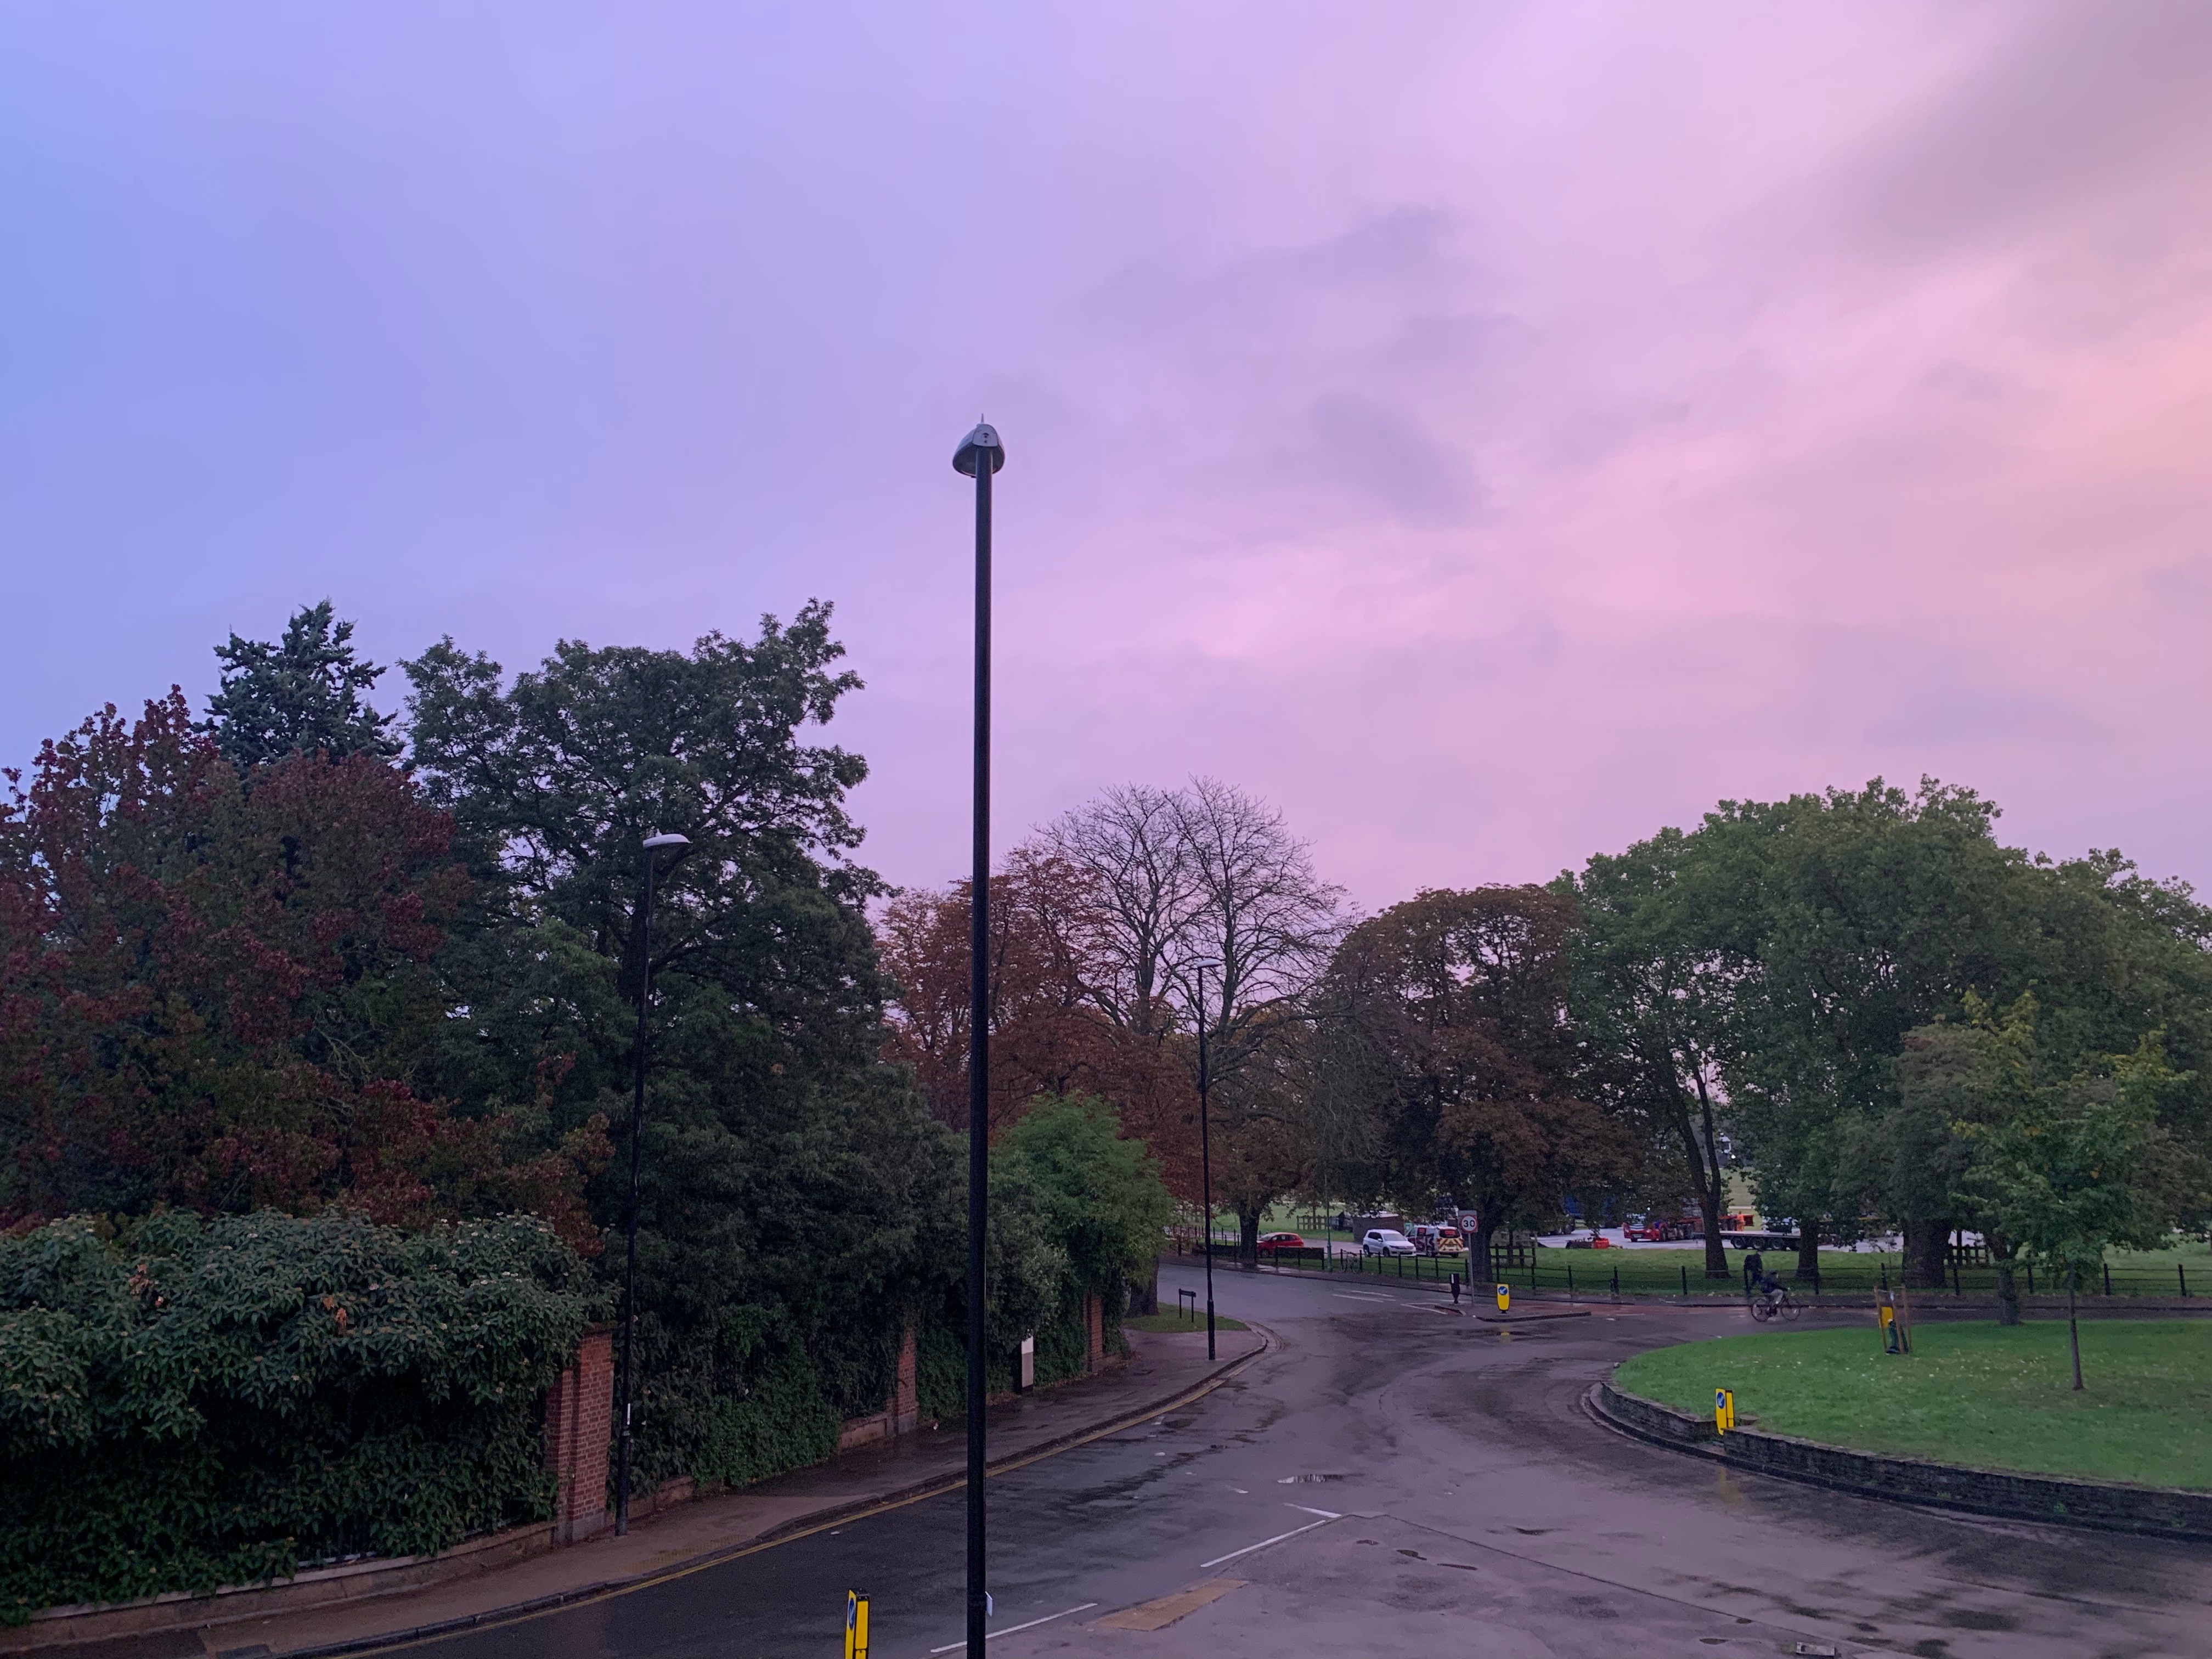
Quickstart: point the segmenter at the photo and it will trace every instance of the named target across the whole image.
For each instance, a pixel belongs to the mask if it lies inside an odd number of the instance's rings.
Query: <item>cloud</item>
[[[1406,413],[1358,394],[1334,392],[1320,398],[1306,410],[1293,444],[1282,452],[1277,463],[1278,476],[1291,487],[1318,483],[1352,493],[1400,520],[1416,526],[1465,524],[1477,507],[1477,487],[1468,459],[1433,437]]]
[[[0,750],[19,759],[88,708],[210,678],[212,643],[330,592],[381,661],[447,633],[520,665],[564,635],[671,646],[825,595],[868,684],[837,732],[869,757],[869,852],[896,880],[939,880],[964,862],[969,580],[964,500],[949,453],[980,410],[1007,434],[998,570],[1002,821],[1042,822],[1106,781],[1212,772],[1268,793],[1369,903],[1432,884],[1536,877],[1732,798],[1941,770],[2002,800],[2008,832],[2060,851],[2119,842],[2154,869],[2212,881],[2212,724],[2205,721],[2212,478],[2203,455],[2212,349],[2209,9],[2184,3],[1646,7],[1296,8],[1224,0],[1160,26],[1145,12],[1037,9],[977,37],[910,15],[672,8],[600,16],[478,14],[466,29],[337,4],[270,29],[179,17],[100,41],[23,9],[0,17],[0,91],[15,144],[0,189],[21,254],[0,269],[0,307],[29,349],[0,356],[0,535],[19,559],[15,649],[0,659]]]

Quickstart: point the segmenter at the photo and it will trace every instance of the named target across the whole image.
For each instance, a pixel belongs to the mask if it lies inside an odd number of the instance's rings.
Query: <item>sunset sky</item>
[[[979,412],[1000,426],[1000,842],[1112,783],[1211,773],[1271,798],[1362,905],[1431,886],[1541,878],[1729,799],[1938,775],[2001,801],[2006,839],[2062,855],[2117,844],[2153,872],[2212,884],[2212,7],[2175,3],[1133,5],[1108,7],[565,6],[10,7],[0,25],[0,528],[9,621],[0,664],[0,759],[14,765],[100,703],[213,687],[213,645],[328,595],[380,662],[444,635],[526,667],[562,637],[673,647],[825,597],[866,684],[831,729],[874,768],[857,799],[872,862],[898,883],[945,881],[965,862],[969,495],[949,457]]]

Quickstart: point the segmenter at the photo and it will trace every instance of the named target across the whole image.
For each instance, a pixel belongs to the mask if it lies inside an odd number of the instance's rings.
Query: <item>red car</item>
[[[1289,1232],[1275,1232],[1261,1236],[1257,1242],[1257,1249],[1262,1253],[1270,1253],[1279,1249],[1304,1249],[1308,1248],[1301,1235]]]

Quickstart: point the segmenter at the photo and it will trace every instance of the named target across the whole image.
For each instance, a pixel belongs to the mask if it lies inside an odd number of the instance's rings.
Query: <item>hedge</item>
[[[19,1623],[39,1607],[286,1577],[302,1566],[362,1553],[401,1555],[438,1551],[472,1534],[550,1516],[553,1491],[542,1466],[541,1395],[605,1304],[583,1262],[540,1220],[516,1217],[410,1233],[340,1213],[303,1218],[270,1213],[209,1220],[171,1212],[115,1227],[93,1218],[66,1218],[0,1243],[0,1620]]]

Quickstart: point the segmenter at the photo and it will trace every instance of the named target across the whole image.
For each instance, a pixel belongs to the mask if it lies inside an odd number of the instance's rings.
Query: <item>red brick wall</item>
[[[909,1322],[903,1330],[891,1399],[889,1403],[890,1432],[895,1436],[915,1432],[919,1427],[918,1382],[916,1338],[915,1326]]]
[[[1086,1296],[1085,1302],[1085,1318],[1086,1339],[1086,1370],[1095,1374],[1104,1367],[1106,1358],[1104,1338],[1103,1298],[1093,1292]]]
[[[586,1333],[572,1364],[558,1376],[547,1395],[544,1425],[544,1467],[558,1481],[554,1519],[557,1540],[570,1543],[594,1535],[606,1525],[605,1504],[611,1439],[614,1369],[611,1331],[604,1329]]]

